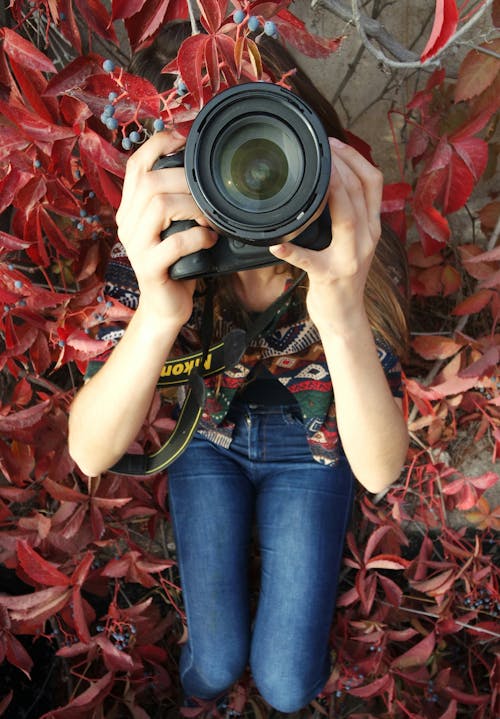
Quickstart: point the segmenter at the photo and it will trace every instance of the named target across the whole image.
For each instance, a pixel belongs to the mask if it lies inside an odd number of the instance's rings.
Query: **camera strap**
[[[162,471],[178,458],[187,447],[199,423],[206,399],[206,389],[203,378],[223,372],[226,368],[234,366],[242,357],[246,349],[257,336],[272,326],[284,309],[290,296],[304,278],[306,273],[302,272],[286,291],[259,316],[246,331],[242,329],[233,329],[218,343],[210,345],[211,333],[213,325],[213,297],[211,288],[206,299],[201,329],[202,349],[189,355],[167,360],[164,365],[157,383],[159,388],[187,384],[186,395],[173,432],[159,450],[149,455],[126,453],[109,471],[119,474],[137,476],[147,476]]]

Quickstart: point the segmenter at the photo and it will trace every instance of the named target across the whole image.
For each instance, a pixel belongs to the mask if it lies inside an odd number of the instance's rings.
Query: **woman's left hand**
[[[309,288],[307,302],[310,318],[318,325],[328,323],[330,329],[342,330],[343,323],[352,320],[353,314],[363,310],[363,295],[368,273],[381,232],[380,212],[383,184],[383,177],[380,171],[353,148],[330,137],[332,164],[328,201],[332,224],[332,241],[329,247],[321,251],[310,250],[288,243],[273,246],[270,251],[276,256],[306,271],[309,278]]]

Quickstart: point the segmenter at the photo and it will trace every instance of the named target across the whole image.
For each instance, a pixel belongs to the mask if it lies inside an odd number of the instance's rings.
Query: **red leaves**
[[[456,0],[436,0],[436,5],[434,22],[430,37],[421,55],[421,61],[423,62],[434,55],[442,49],[455,32],[458,22],[458,12]]]
[[[30,42],[9,28],[5,27],[0,30],[0,39],[3,39],[2,47],[7,56],[23,67],[30,70],[37,70],[45,72],[56,72],[56,69],[52,61],[48,58]]]
[[[466,56],[460,67],[457,83],[455,89],[455,101],[458,102],[468,100],[480,94],[493,85],[500,72],[500,63],[497,58],[474,49],[469,52]],[[500,52],[500,39],[496,38],[487,43],[479,47],[487,50],[498,53]]]

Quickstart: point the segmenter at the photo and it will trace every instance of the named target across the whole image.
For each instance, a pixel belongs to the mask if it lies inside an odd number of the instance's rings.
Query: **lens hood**
[[[198,113],[187,138],[184,157],[185,172],[190,191],[201,211],[219,232],[249,244],[267,246],[296,237],[310,222],[317,218],[323,209],[330,178],[330,149],[326,132],[313,110],[299,97],[283,87],[268,82],[254,82],[232,87],[218,94]]]

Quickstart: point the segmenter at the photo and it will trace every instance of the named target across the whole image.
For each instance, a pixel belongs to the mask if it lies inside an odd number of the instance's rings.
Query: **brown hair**
[[[406,255],[401,240],[388,228],[384,226],[370,270],[365,290],[365,306],[372,329],[386,340],[400,357],[406,357],[408,348],[408,273]],[[261,34],[258,43],[264,67],[275,83],[288,73],[285,83],[316,112],[328,135],[346,141],[345,134],[337,114],[332,106],[312,82],[285,47],[275,40]],[[161,73],[161,69],[175,57],[181,44],[191,33],[190,22],[181,21],[167,24],[149,47],[137,53],[130,64],[130,71],[149,80],[162,92],[172,87],[173,80],[171,75]],[[216,300],[218,305],[231,311],[237,321],[246,323],[248,318],[238,302],[231,282],[222,277],[220,282],[216,281]],[[298,289],[302,299],[300,312],[305,313],[306,286]],[[294,278],[300,271],[288,265],[287,269]],[[283,265],[277,265],[276,272],[283,271]]]

